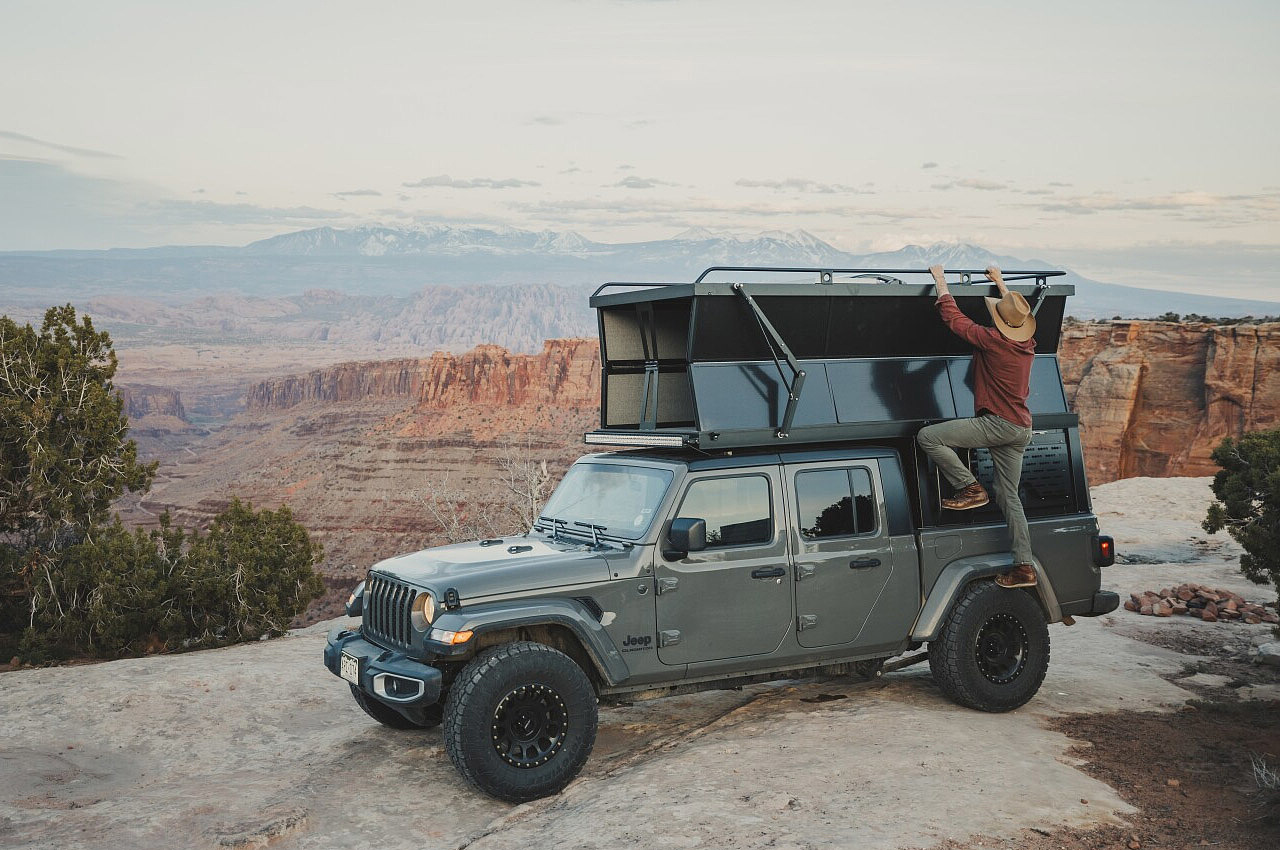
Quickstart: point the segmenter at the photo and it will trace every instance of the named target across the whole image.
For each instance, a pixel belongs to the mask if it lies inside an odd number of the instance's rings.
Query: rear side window
[[[771,504],[768,479],[762,475],[697,480],[690,485],[679,512],[679,518],[700,518],[705,521],[708,548],[768,543],[772,538]]]
[[[871,478],[868,469],[858,467],[854,468],[802,472],[795,475],[799,523],[802,534],[809,539],[819,539],[873,533],[877,530],[877,516]]]

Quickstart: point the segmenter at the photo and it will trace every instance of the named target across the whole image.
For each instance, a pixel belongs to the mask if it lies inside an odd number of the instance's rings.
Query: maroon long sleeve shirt
[[[971,320],[960,311],[953,296],[948,293],[939,297],[935,303],[943,320],[951,331],[975,347],[973,358],[975,408],[976,414],[992,413],[1010,422],[1031,428],[1032,418],[1026,402],[1029,392],[1029,378],[1035,350],[1034,339],[1021,342],[1010,340],[993,327],[982,326]]]

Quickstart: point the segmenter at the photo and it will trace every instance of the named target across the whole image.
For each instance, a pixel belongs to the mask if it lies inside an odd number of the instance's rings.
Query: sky
[[[845,251],[892,250],[909,243],[964,240],[1004,254],[1049,260],[1105,281],[1280,300],[1280,50],[1280,2],[883,2],[847,0],[493,0],[489,2],[76,2],[0,0],[0,251],[238,243],[319,225],[461,223],[575,231],[598,241],[660,240],[692,226],[733,234],[804,229]]]

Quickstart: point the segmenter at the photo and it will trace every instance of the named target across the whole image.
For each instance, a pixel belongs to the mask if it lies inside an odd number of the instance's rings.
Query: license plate
[[[359,659],[355,656],[342,652],[340,659],[340,677],[359,686],[360,680],[360,666]]]

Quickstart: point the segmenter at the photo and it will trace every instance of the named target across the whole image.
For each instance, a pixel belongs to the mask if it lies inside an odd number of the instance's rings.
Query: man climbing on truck
[[[956,511],[973,509],[989,504],[990,497],[954,449],[988,448],[993,462],[995,498],[1007,522],[1012,540],[1013,568],[995,579],[1002,588],[1030,587],[1037,584],[1028,524],[1019,494],[1023,453],[1032,436],[1032,418],[1027,405],[1030,373],[1035,353],[1035,319],[1024,296],[1007,288],[997,267],[987,267],[986,273],[1002,297],[984,299],[995,327],[982,326],[963,314],[950,293],[941,265],[929,267],[936,284],[938,309],[948,329],[975,347],[973,359],[975,417],[940,422],[922,428],[916,440],[954,488],[953,497],[941,500],[943,508]]]

